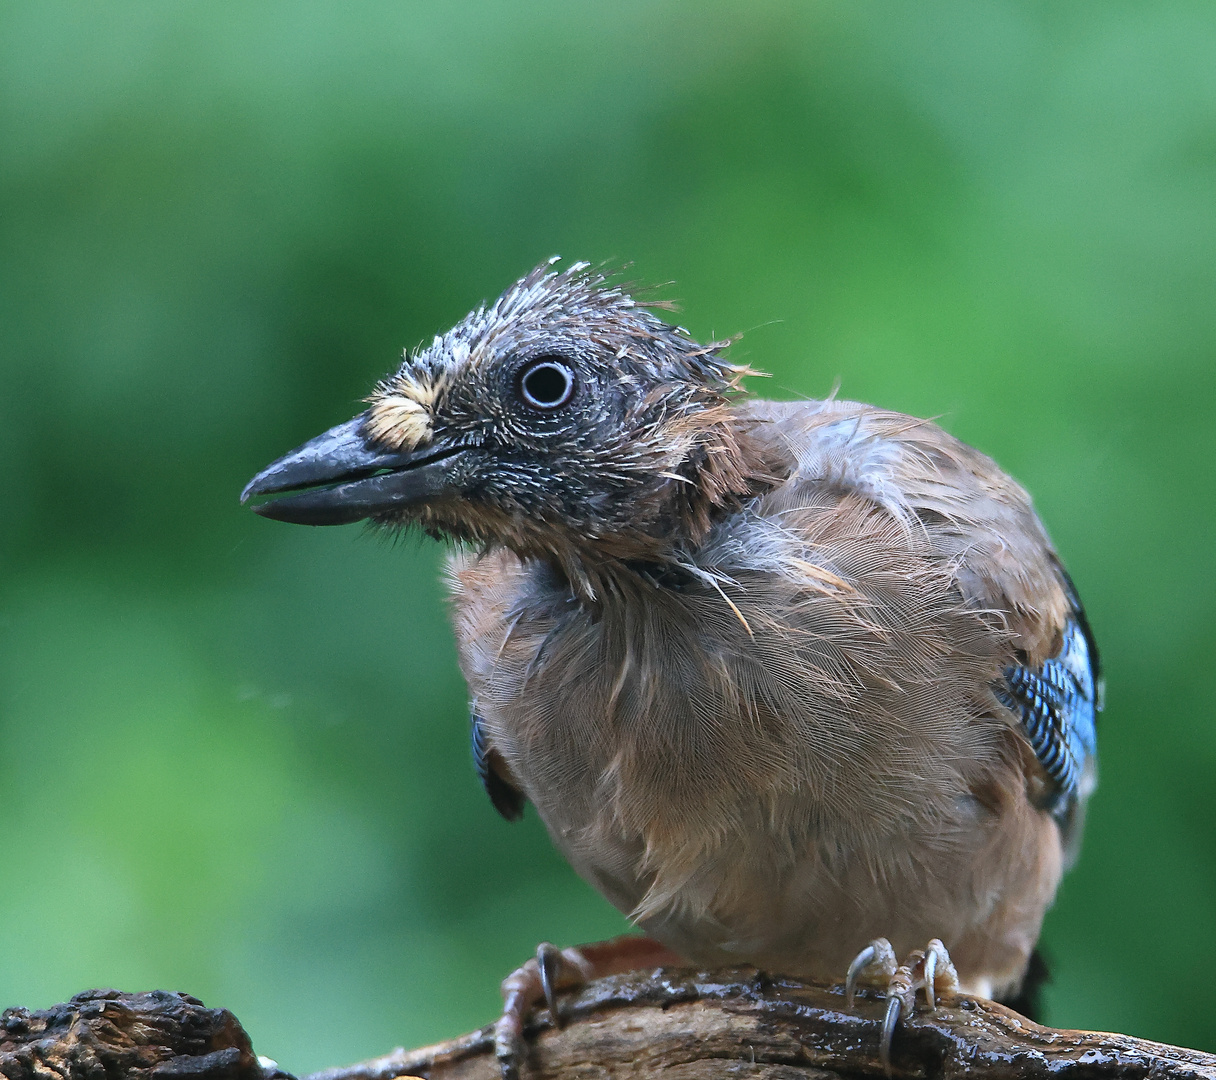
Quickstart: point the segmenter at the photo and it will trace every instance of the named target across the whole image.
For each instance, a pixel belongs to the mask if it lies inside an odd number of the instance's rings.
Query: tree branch
[[[853,1013],[845,1011],[843,989],[788,979],[770,979],[750,969],[709,973],[664,970],[602,978],[563,1002],[564,1029],[555,1029],[543,1009],[528,1033],[532,1052],[524,1080],[569,1080],[574,1077],[693,1080],[745,1077],[757,1080],[834,1080],[838,1077],[885,1076],[877,1052],[885,1002],[875,992],[860,998]],[[1121,1035],[1045,1028],[992,1001],[964,997],[901,1023],[892,1046],[892,1077],[907,1078],[975,1076],[990,1080],[1024,1080],[1109,1077],[1216,1078],[1216,1056]],[[318,1072],[306,1080],[387,1080],[411,1074],[433,1080],[498,1080],[491,1026],[448,1042],[412,1051],[401,1050],[354,1066]]]
[[[570,1078],[697,1080],[726,1077],[756,1080],[826,1080],[884,1076],[877,1047],[884,1002],[871,992],[846,1012],[841,988],[766,977],[750,969],[709,973],[662,969],[599,980],[563,999],[564,1028],[556,1029],[542,1009],[528,1030],[531,1052],[523,1080]],[[41,1013],[12,1008],[0,1016],[0,1077],[20,1080],[288,1080],[272,1063],[256,1058],[247,1035],[227,1010],[210,1010],[186,995],[161,992],[132,995],[92,990]],[[972,1076],[987,1080],[1101,1080],[1106,1077],[1216,1079],[1216,1055],[1113,1034],[1046,1029],[997,1004],[963,997],[900,1023],[892,1047],[892,1075],[896,1080]],[[448,1042],[314,1074],[306,1080],[389,1080],[412,1075],[434,1080],[499,1080],[490,1026]]]
[[[0,1014],[0,1075],[15,1080],[270,1080],[252,1050],[250,1040],[234,1016],[225,1009],[210,1010],[188,995],[159,991],[141,994],[123,994],[115,990],[92,990],[77,995],[67,1003],[37,1012],[12,1007]]]

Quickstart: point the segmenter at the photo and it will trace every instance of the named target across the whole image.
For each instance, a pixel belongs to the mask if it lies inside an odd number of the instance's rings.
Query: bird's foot
[[[577,987],[594,977],[593,970],[580,949],[574,948],[560,950],[548,942],[541,942],[537,948],[536,956],[511,973],[501,984],[504,1003],[503,1011],[495,1027],[495,1051],[504,1080],[517,1080],[524,1053],[523,1025],[530,1010],[542,1000],[548,1005],[553,1023],[559,1027],[563,1022],[557,1006],[556,996],[557,990]]]
[[[929,1010],[935,1009],[938,995],[953,996],[960,992],[957,972],[943,943],[938,939],[931,940],[924,950],[918,949],[909,954],[902,965],[898,963],[893,948],[886,938],[874,940],[854,958],[849,968],[846,981],[846,998],[849,1009],[853,1007],[856,986],[860,980],[885,987],[887,1000],[880,1045],[880,1058],[886,1073],[890,1075],[890,1052],[894,1031],[901,1017],[907,1017],[914,1011],[916,991],[923,988]]]
[[[557,1004],[558,991],[575,989],[596,978],[652,967],[687,965],[681,957],[654,940],[636,935],[626,935],[610,940],[561,950],[547,942],[539,944],[535,957],[510,974],[502,983],[503,1011],[495,1027],[495,1051],[504,1080],[517,1080],[526,1049],[523,1034],[525,1022],[532,1008],[543,1001],[548,1007],[553,1024],[560,1028],[564,1022]]]

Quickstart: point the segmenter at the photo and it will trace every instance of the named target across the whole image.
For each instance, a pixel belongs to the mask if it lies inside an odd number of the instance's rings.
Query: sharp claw
[[[563,1021],[559,1014],[555,987],[562,958],[559,949],[547,942],[543,942],[538,947],[536,956],[539,972],[542,992],[554,1025],[558,1027],[563,1026]]]
[[[929,943],[928,952],[934,959],[933,976],[931,985],[935,997],[938,981],[942,984],[944,996],[948,998],[958,995],[960,991],[958,973],[943,942],[939,939],[934,939]]]
[[[893,1036],[899,1020],[902,1009],[902,998],[893,992],[888,999],[886,1011],[883,1022],[880,1045],[880,1060],[887,1078],[892,1076],[891,1061],[890,1055]]]
[[[877,952],[876,946],[872,943],[864,948],[853,960],[849,967],[846,979],[846,1002],[849,1009],[853,1009],[854,1003],[857,977],[864,968],[876,958]]]
[[[917,990],[923,985],[929,1010],[936,1009],[938,981],[946,998],[959,993],[958,975],[947,950],[939,939],[932,939],[926,948],[913,950],[900,965],[890,943],[885,937],[872,940],[853,960],[847,974],[845,986],[847,1004],[852,1009],[858,978],[864,969],[881,969],[888,977],[886,998],[887,1002],[881,1029],[879,1056],[886,1077],[892,1077],[891,1050],[895,1031],[902,1017],[911,1017],[916,1009]]]
[[[925,956],[923,967],[925,996],[928,1007],[931,1011],[936,1009],[935,994],[935,980],[937,961],[937,953],[931,947]]]
[[[876,968],[889,977],[897,968],[896,958],[889,941],[884,938],[878,938],[873,940],[854,958],[849,967],[845,985],[847,1005],[851,1009],[854,1004],[856,985],[860,975],[866,968]]]

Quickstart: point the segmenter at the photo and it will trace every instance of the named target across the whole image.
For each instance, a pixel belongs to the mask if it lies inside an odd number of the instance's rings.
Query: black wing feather
[[[494,807],[507,821],[517,821],[522,817],[526,801],[524,795],[508,782],[495,767],[495,760],[499,757],[487,744],[483,721],[474,711],[471,715],[471,747],[475,768],[484,788]]]

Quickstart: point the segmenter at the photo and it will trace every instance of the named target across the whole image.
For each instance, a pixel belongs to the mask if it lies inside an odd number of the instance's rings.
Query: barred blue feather
[[[1096,752],[1096,714],[1099,707],[1098,659],[1082,614],[1066,623],[1060,652],[1036,670],[1017,665],[1005,668],[1005,685],[997,695],[1019,718],[1038,760],[1052,782],[1051,797],[1047,807],[1063,826],[1071,817],[1077,801],[1086,793],[1083,789]]]

